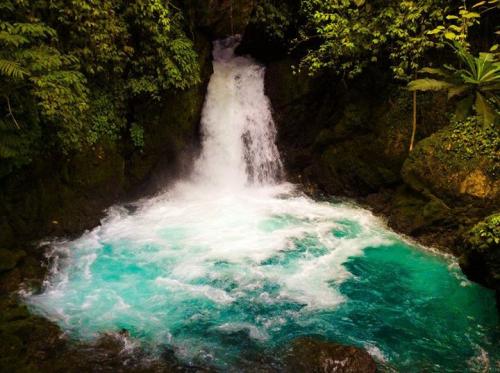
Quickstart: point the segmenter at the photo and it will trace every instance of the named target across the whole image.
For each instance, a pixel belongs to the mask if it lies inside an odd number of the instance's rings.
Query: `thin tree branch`
[[[14,116],[10,103],[10,100],[8,96],[4,96],[7,102],[8,110],[9,110],[9,114],[11,117],[17,129],[20,129],[20,127],[17,121]]]

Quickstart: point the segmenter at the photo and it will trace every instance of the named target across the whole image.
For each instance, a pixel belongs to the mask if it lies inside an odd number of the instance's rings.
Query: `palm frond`
[[[500,91],[500,82],[496,83],[487,84],[480,87],[481,91]]]
[[[417,79],[412,81],[408,84],[408,89],[411,91],[434,91],[447,90],[454,86],[451,83],[444,81],[434,79],[425,78],[421,79]]]
[[[438,75],[447,78],[451,76],[449,72],[445,71],[444,69],[438,68],[424,67],[418,72],[434,75]]]
[[[455,51],[459,58],[460,59],[468,66],[468,70],[471,74],[473,77],[477,78],[478,74],[476,62],[476,60],[473,55],[462,47],[457,44],[455,46]]]
[[[475,105],[475,109],[477,114],[482,120],[484,125],[489,125],[494,123],[496,117],[496,113],[493,107],[488,101],[481,93],[477,92],[476,95]]]
[[[469,90],[470,88],[470,86],[466,85],[455,85],[457,86],[453,86],[448,89],[448,99],[450,99],[456,96],[459,96],[463,94]]]

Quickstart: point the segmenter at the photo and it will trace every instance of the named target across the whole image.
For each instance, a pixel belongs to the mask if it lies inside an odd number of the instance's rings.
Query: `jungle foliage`
[[[413,96],[413,120],[409,151],[413,149],[417,127],[417,91],[446,90],[450,99],[457,99],[457,120],[463,120],[474,112],[484,124],[492,125],[498,121],[499,107],[499,62],[498,45],[493,42],[500,32],[495,26],[489,26],[491,36],[473,35],[482,47],[491,40],[489,53],[481,52],[471,40],[472,29],[480,27],[482,16],[489,17],[490,24],[500,9],[500,0],[468,1],[424,0],[385,1],[377,0],[300,0],[300,9],[302,20],[293,48],[303,50],[299,68],[313,75],[325,70],[333,71],[343,78],[354,78],[371,65],[391,71],[395,81],[408,82],[413,79],[409,86]],[[419,73],[437,75],[441,80],[428,78],[416,79]],[[441,68],[421,67],[442,64],[444,60],[453,62]],[[456,53],[451,53],[450,44]]]
[[[101,141],[115,141],[124,135],[136,146],[143,145],[142,126],[134,120],[131,103],[135,101],[159,101],[166,91],[185,89],[199,82],[199,67],[193,43],[186,34],[182,11],[163,0],[138,0],[131,2],[119,0],[0,0],[0,177],[48,152],[68,153],[90,147]]]
[[[464,120],[474,111],[484,125],[493,125],[498,119],[498,114],[500,106],[500,63],[493,53],[481,53],[476,58],[457,42],[455,51],[462,67],[446,65],[442,68],[423,68],[420,72],[439,78],[425,78],[413,80],[409,83],[408,88],[413,91],[438,91],[443,90],[447,92],[448,99],[457,99],[455,115],[458,120]]]
[[[368,65],[376,63],[388,56],[388,64],[397,78],[409,79],[419,67],[422,57],[429,49],[443,47],[441,39],[431,37],[428,33],[442,23],[450,9],[450,2],[443,0],[397,1],[335,0],[337,1],[303,0],[301,4],[301,11],[305,19],[305,25],[301,28],[296,43],[307,45],[307,52],[301,62],[300,67],[314,74],[323,69],[331,69],[345,77],[351,78],[364,70]]]

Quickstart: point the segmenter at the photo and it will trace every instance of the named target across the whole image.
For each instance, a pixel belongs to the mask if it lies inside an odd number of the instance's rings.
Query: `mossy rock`
[[[464,124],[456,124],[448,127],[419,142],[404,163],[402,170],[402,176],[405,183],[417,191],[429,196],[433,196],[453,204],[463,202],[470,202],[486,203],[496,205],[500,205],[500,179],[498,175],[498,163],[500,159],[497,147],[500,142],[500,136],[496,133],[496,139],[490,138],[492,131],[485,131],[481,126],[459,127]],[[490,142],[491,146],[483,146],[484,142]]]
[[[366,132],[366,128],[370,128],[370,113],[371,115],[370,107],[368,102],[360,102],[355,104],[350,103],[345,106],[342,117],[339,122],[335,125],[334,130],[335,139],[347,138],[356,134]]]
[[[292,67],[296,62],[294,59],[284,59],[270,63],[266,69],[265,84],[266,92],[271,99],[275,109],[279,110],[284,107],[292,104],[304,106],[304,113],[310,114],[305,104],[300,100],[316,91],[315,80],[303,72],[295,73]]]
[[[254,0],[188,0],[188,8],[194,15],[196,25],[205,29],[215,38],[220,38],[236,34],[242,34],[247,26],[256,3]]]
[[[500,290],[500,212],[489,216],[474,226],[464,234],[462,241],[461,248],[460,265],[465,274],[471,279],[493,289]]]
[[[399,188],[394,194],[391,202],[391,206],[389,216],[389,222],[392,227],[407,234],[413,234],[420,233],[427,229],[441,222],[447,221],[453,218],[453,211],[438,200],[434,199],[430,199],[403,186]]]
[[[112,145],[103,144],[97,145],[92,149],[75,155],[63,170],[64,180],[67,185],[71,186],[72,190],[76,189],[88,191],[93,190],[105,190],[111,192],[122,187],[124,179],[124,161],[118,149]]]
[[[318,181],[318,184],[328,192],[333,194],[364,195],[380,189],[381,187],[391,185],[398,181],[398,176],[391,170],[385,167],[382,163],[372,159],[364,151],[366,142],[352,142],[330,146],[322,155],[319,163],[316,167],[316,173],[315,177]]]

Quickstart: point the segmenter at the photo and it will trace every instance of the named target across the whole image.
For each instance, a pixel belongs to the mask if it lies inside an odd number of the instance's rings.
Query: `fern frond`
[[[3,0],[5,1],[0,1],[0,9],[4,10],[13,11],[15,10],[14,6],[12,2],[8,0]]]
[[[17,47],[23,44],[25,44],[29,42],[28,38],[22,35],[14,34],[10,33],[6,31],[0,31],[0,43],[6,45]]]
[[[16,34],[24,35],[32,37],[51,37],[53,38],[58,36],[56,30],[44,24],[40,23],[15,23],[13,25],[12,32]]]
[[[9,78],[19,79],[23,79],[24,77],[29,75],[29,73],[22,68],[17,62],[3,59],[0,59],[0,74],[5,76]]]

